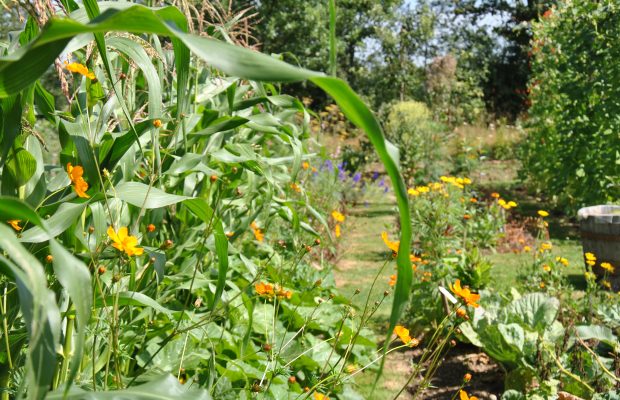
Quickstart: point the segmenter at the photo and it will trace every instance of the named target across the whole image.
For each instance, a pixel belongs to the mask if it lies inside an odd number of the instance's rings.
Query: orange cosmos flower
[[[129,256],[138,256],[144,254],[144,249],[137,246],[138,242],[137,238],[128,234],[128,227],[122,227],[116,232],[111,225],[106,232],[112,241],[113,241],[112,246],[121,251],[126,253]]]
[[[459,396],[460,394],[460,400],[479,400],[476,396],[472,396],[470,397],[464,390],[460,390]]]
[[[470,305],[476,308],[480,306],[476,302],[480,299],[480,295],[473,293],[467,288],[462,288],[459,279],[457,279],[454,284],[455,285],[450,284],[450,290],[456,295],[460,297],[464,300],[467,305]]]
[[[67,173],[73,185],[73,187],[77,195],[82,198],[88,198],[90,197],[86,192],[89,186],[87,182],[83,179],[83,167],[79,166],[79,165],[74,167],[71,163],[67,163]]]
[[[150,233],[154,232],[156,230],[156,226],[153,224],[149,224],[147,227],[147,231]]]
[[[388,282],[389,286],[393,286],[395,285],[397,280],[397,276],[395,275],[391,275],[390,277],[390,281]]]
[[[403,343],[408,345],[411,347],[415,347],[419,345],[419,340],[415,338],[412,338],[409,334],[409,330],[402,326],[398,325],[394,328],[394,334],[396,334]]]
[[[310,164],[306,161],[305,160],[302,164],[302,168],[305,170],[306,170],[310,168]]]
[[[268,283],[260,282],[255,284],[255,289],[257,294],[261,296],[264,296],[270,298],[274,296],[275,294],[273,285]]]
[[[275,293],[277,297],[281,299],[285,298],[287,299],[291,299],[292,295],[292,292],[288,290],[286,290],[282,288],[277,288]]]
[[[389,249],[394,253],[398,253],[399,249],[399,241],[393,242],[389,240],[387,232],[383,231],[381,234],[381,236],[384,242]]]
[[[292,189],[296,192],[300,193],[301,192],[301,188],[295,183],[291,183],[290,185],[291,189]]]
[[[22,227],[19,226],[19,222],[20,224],[21,220],[8,220],[7,222],[14,230],[18,231],[22,230]]]
[[[65,64],[64,68],[71,72],[80,74],[92,80],[96,79],[95,75],[93,72],[89,71],[87,67],[83,64],[77,63],[73,62],[75,63],[65,63]]]
[[[251,224],[251,227],[256,240],[260,242],[263,242],[264,240],[264,235],[262,231],[258,226],[254,220]]]

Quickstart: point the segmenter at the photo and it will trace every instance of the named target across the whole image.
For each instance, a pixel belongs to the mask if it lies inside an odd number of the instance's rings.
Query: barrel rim
[[[592,220],[596,222],[609,223],[616,223],[620,224],[620,205],[612,204],[608,204],[604,205],[598,205],[586,207],[579,209],[577,216],[579,221],[583,222]],[[611,214],[613,210],[615,213]]]

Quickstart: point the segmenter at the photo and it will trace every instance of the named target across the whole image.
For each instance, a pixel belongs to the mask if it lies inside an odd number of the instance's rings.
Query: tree
[[[457,0],[450,2],[437,0],[433,3],[436,14],[442,17],[441,25],[448,28],[440,36],[440,40],[446,48],[468,48],[478,50],[478,59],[487,62],[488,74],[484,81],[484,92],[487,109],[497,117],[506,117],[512,121],[527,108],[526,97],[526,88],[530,73],[527,56],[532,36],[531,22],[536,21],[556,0]],[[487,44],[481,47],[481,43]]]
[[[308,68],[321,71],[327,71],[329,56],[329,17],[328,2],[323,0],[294,1],[290,0],[252,0],[251,3],[259,14],[260,22],[256,25],[254,35],[260,43],[263,52],[283,54],[286,59]],[[374,95],[363,90],[368,86],[367,74],[368,70],[368,58],[372,58],[383,33],[387,27],[394,26],[398,8],[403,0],[340,0],[336,2],[337,8],[336,34],[337,40],[337,74],[347,80],[354,89],[361,89],[365,95]],[[307,94],[319,96],[318,92],[306,92]],[[378,50],[383,50],[379,43]]]

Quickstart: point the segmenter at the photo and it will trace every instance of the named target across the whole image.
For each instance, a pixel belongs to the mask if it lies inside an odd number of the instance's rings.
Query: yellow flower
[[[341,228],[339,224],[336,224],[334,228],[334,233],[337,239],[338,238],[341,236]]]
[[[500,194],[496,192],[492,192],[494,193],[491,193],[491,197],[494,198],[499,198],[500,196]]]
[[[417,190],[413,188],[409,188],[408,190],[408,194],[415,197],[415,196],[419,196],[420,192]]]
[[[459,394],[460,400],[479,400],[476,396],[472,396],[470,397],[464,390],[460,390]]]
[[[393,242],[389,240],[387,232],[383,231],[381,234],[381,236],[383,240],[386,245],[392,252],[397,254],[399,249],[399,241]]]
[[[600,282],[602,286],[606,287],[607,289],[611,289],[611,283],[609,281],[605,280],[601,280],[601,282]]]
[[[80,74],[92,80],[96,78],[93,72],[89,71],[87,67],[83,64],[77,63],[73,62],[75,63],[65,63],[65,64],[64,68],[71,72]]]
[[[546,211],[542,210],[538,210],[538,212],[537,212],[539,216],[544,218],[545,217],[549,216],[549,213]]]
[[[505,200],[500,198],[498,201],[498,204],[501,206],[506,206],[507,204]]]
[[[19,226],[19,222],[20,224],[21,220],[8,220],[7,222],[14,230],[18,231],[22,230],[22,227]]]
[[[562,257],[558,257],[560,256],[556,257],[556,261],[564,265],[564,266],[568,266],[569,264],[569,262],[566,258]]]
[[[145,252],[143,248],[137,247],[138,241],[135,236],[128,235],[128,227],[122,227],[116,232],[111,225],[107,231],[108,235],[113,242],[112,246],[130,256],[136,255],[137,256],[141,255]]]
[[[551,271],[551,267],[547,264],[544,264],[543,266],[543,270],[547,272],[550,272]]]
[[[156,128],[160,128],[162,125],[162,121],[159,119],[155,119],[153,122],[153,126]]]
[[[523,247],[523,251],[525,252],[529,252],[531,251],[531,247],[526,245],[526,246]]]
[[[428,193],[430,190],[431,189],[427,186],[419,186],[414,189],[421,193]]]
[[[345,217],[343,214],[336,210],[333,210],[331,214],[335,221],[336,220],[338,222],[343,222],[345,221]]]
[[[263,242],[264,240],[264,235],[262,231],[258,226],[254,220],[251,224],[251,227],[256,240],[260,242]]]
[[[542,281],[539,285],[541,289],[545,288],[545,283],[543,282]]]
[[[542,243],[540,247],[540,249],[541,251],[550,250],[552,249],[552,244],[550,243]]]
[[[321,394],[317,392],[314,392],[313,397],[314,395],[314,400],[329,400],[329,397],[325,395]]]
[[[299,193],[301,192],[301,188],[295,183],[294,182],[290,184],[290,186],[294,191]]]
[[[614,274],[615,269],[613,265],[607,262],[604,262],[600,264],[601,267],[610,273]]]
[[[305,160],[302,164],[302,168],[305,170],[306,170],[310,168],[310,164],[306,161]]]
[[[67,173],[73,185],[73,187],[77,195],[82,198],[88,198],[90,197],[86,192],[89,186],[87,182],[83,179],[83,167],[79,166],[73,167],[71,163],[67,163]]]
[[[467,185],[472,183],[471,179],[467,177],[464,177],[463,180],[463,184]]]
[[[592,253],[590,252],[586,252],[585,255],[586,260],[592,261],[596,261],[597,260],[596,256]]]
[[[451,291],[456,295],[460,297],[464,300],[467,305],[470,305],[476,308],[480,306],[476,302],[480,300],[480,295],[473,293],[467,288],[462,288],[460,284],[460,280],[458,278],[453,285],[451,283],[449,286]]]
[[[508,206],[512,208],[517,207],[517,203],[513,201],[509,201],[507,204]]]

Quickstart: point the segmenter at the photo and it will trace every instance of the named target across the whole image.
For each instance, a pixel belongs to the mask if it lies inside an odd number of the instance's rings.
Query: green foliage
[[[437,291],[438,286],[447,287],[457,279],[475,291],[485,288],[489,283],[491,266],[478,248],[492,248],[500,237],[506,218],[505,212],[494,199],[483,200],[477,198],[470,179],[442,176],[438,182],[432,182],[424,186],[417,186],[409,189],[410,205],[412,212],[412,229],[414,233],[415,276],[409,317],[416,325],[417,329],[425,329],[429,326],[434,326],[444,313],[443,305]]]
[[[395,103],[389,110],[386,125],[386,132],[391,141],[398,145],[403,174],[406,181],[411,184],[424,180],[437,179],[439,172],[439,161],[444,155],[441,147],[436,145],[445,135],[444,127],[432,120],[430,112],[424,103],[413,101]]]
[[[238,398],[260,390],[273,399],[302,394],[302,384],[317,392],[355,394],[347,380],[347,365],[367,365],[377,360],[374,339],[348,304],[334,293],[329,267],[316,249],[333,246],[327,215],[340,206],[338,197],[324,199],[306,189],[321,184],[309,164],[315,157],[310,148],[310,114],[299,100],[280,93],[275,83],[308,79],[331,95],[354,126],[366,131],[392,179],[402,214],[403,242],[409,244],[411,234],[406,191],[390,144],[384,138],[377,120],[347,84],[337,79],[292,66],[271,57],[209,38],[188,35],[185,16],[173,6],[153,9],[139,5],[87,1],[64,19],[53,18],[40,34],[1,59],[0,92],[4,125],[0,161],[2,168],[2,216],[17,232],[2,224],[1,246],[8,255],[2,259],[2,351],[0,359],[0,385],[13,393],[33,399],[61,397],[66,389],[69,398],[153,397]],[[71,41],[72,56],[84,64],[67,66],[69,108],[60,110],[38,80]],[[35,134],[35,110],[57,129],[61,148],[60,155],[47,165],[42,155],[45,145]],[[403,246],[391,323],[394,327],[407,301],[411,277],[408,246]],[[205,389],[195,390],[178,384],[190,381]],[[172,46],[163,46],[158,35],[169,36]],[[82,33],[93,33],[95,42],[89,41]],[[37,27],[32,15],[26,27]],[[343,189],[331,174],[332,186]]]
[[[560,206],[572,211],[581,206],[612,202],[620,198],[620,154],[618,150],[620,142],[618,114],[620,110],[615,98],[616,78],[620,70],[615,60],[619,57],[618,47],[608,45],[615,38],[620,37],[620,10],[615,2],[580,1],[564,3],[549,11],[539,23],[534,24],[534,38],[532,44],[532,77],[530,81],[531,110],[530,132],[523,154],[523,176],[529,178],[535,189],[549,196]]]

